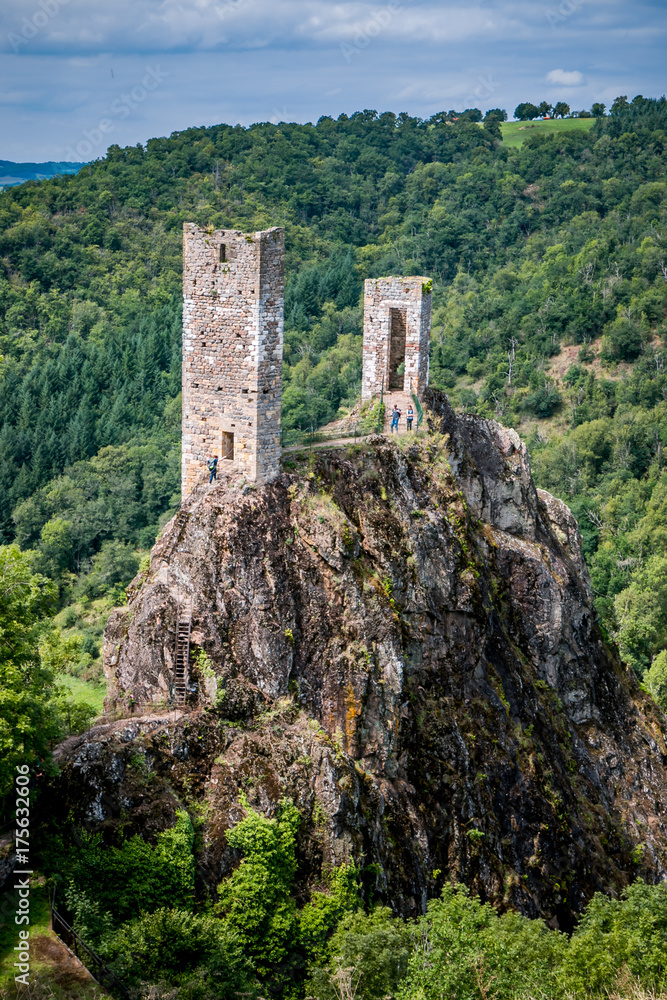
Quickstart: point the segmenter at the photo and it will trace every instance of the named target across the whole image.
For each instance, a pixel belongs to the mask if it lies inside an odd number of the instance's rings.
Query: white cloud
[[[582,84],[584,79],[582,73],[578,71],[566,71],[562,69],[557,69],[549,72],[546,77],[548,82],[556,85],[567,86],[577,86]]]

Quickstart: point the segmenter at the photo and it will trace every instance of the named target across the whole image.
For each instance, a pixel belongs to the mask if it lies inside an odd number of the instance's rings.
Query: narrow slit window
[[[219,252],[219,261],[223,263],[226,262],[226,246],[224,243],[220,245]]]

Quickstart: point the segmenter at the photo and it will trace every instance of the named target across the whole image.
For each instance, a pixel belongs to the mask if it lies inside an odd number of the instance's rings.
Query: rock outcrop
[[[445,397],[431,390],[426,395],[428,433],[400,444],[379,436],[353,448],[293,457],[275,482],[255,489],[232,479],[195,492],[155,545],[148,576],[133,583],[130,604],[110,618],[105,639],[105,665],[114,704],[167,701],[172,681],[177,607],[192,603],[192,656],[187,711],[179,716],[126,720],[70,742],[60,750],[61,775],[52,808],[75,801],[80,822],[111,830],[122,813],[124,826],[147,834],[171,823],[179,803],[206,803],[201,862],[202,884],[214,885],[233,865],[224,833],[241,815],[240,794],[269,815],[286,795],[302,810],[300,873],[303,886],[318,880],[323,866],[354,857],[376,891],[405,914],[420,912],[445,879],[461,880],[501,907],[512,906],[566,928],[595,890],[616,891],[639,873],[652,881],[665,876],[666,756],[663,715],[639,688],[597,626],[576,523],[566,505],[534,487],[525,447],[515,432],[479,418],[455,416]]]

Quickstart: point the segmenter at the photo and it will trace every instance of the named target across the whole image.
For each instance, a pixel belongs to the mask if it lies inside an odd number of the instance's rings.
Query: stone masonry
[[[365,400],[379,394],[383,385],[386,393],[400,392],[421,394],[428,384],[430,330],[431,326],[431,281],[423,277],[387,277],[365,280],[363,347],[362,398]],[[403,363],[404,373],[398,371]]]
[[[284,265],[284,230],[275,228],[247,235],[239,231],[204,229],[187,222],[184,226],[183,265],[184,301],[183,313],[182,430],[182,497],[187,496],[196,484],[207,480],[205,461],[211,454],[218,454],[218,475],[232,470],[241,472],[248,480],[263,483],[279,474],[283,335]]]

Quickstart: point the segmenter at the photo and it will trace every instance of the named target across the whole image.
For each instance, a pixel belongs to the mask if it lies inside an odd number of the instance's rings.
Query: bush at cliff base
[[[227,834],[228,844],[240,854],[240,862],[218,888],[219,903],[195,899],[194,831],[188,815],[181,811],[173,828],[159,835],[155,848],[135,836],[118,847],[104,847],[98,836],[86,839],[64,865],[72,878],[66,897],[80,934],[97,948],[133,990],[159,984],[188,1000],[269,996],[286,1000],[342,1000],[351,996],[358,1000],[564,1000],[635,996],[640,1000],[641,990],[667,992],[667,884],[651,886],[638,879],[615,900],[599,893],[592,899],[571,936],[513,912],[499,916],[491,905],[482,903],[463,886],[445,885],[439,898],[430,901],[426,914],[414,921],[403,921],[383,906],[364,913],[360,896],[360,873],[352,864],[334,868],[304,906],[296,897],[298,809],[287,799],[270,820],[242,801],[247,815]]]
[[[466,887],[446,885],[440,898],[430,902],[426,915],[407,926],[381,909],[371,916],[357,915],[345,919],[331,939],[328,963],[311,971],[308,993],[318,1000],[334,1000],[349,993],[359,1000],[382,1000],[389,995],[401,1000],[486,1000],[492,996],[495,1000],[555,1000],[607,998],[619,988],[623,997],[643,996],[642,990],[667,991],[667,885],[649,886],[638,879],[617,901],[600,894],[594,897],[571,937],[550,929],[542,922],[511,913],[498,916],[493,908],[471,897]]]

